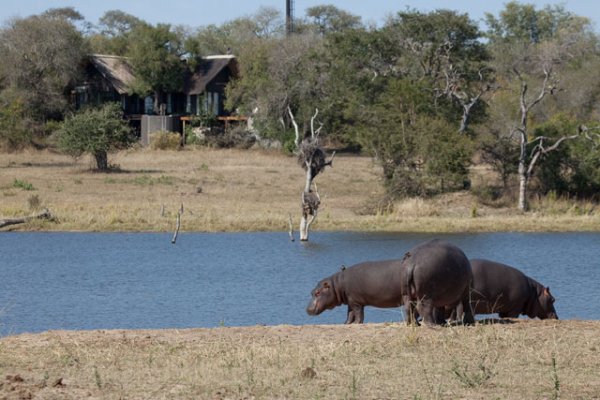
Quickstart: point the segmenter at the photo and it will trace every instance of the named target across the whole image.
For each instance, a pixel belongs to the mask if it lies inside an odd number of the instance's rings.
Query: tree
[[[276,8],[268,7],[260,7],[258,11],[252,16],[234,19],[219,26],[213,24],[199,28],[194,34],[190,35],[186,48],[193,49],[192,53],[201,55],[216,54],[225,54],[229,52],[238,55],[250,51],[257,43],[280,37],[285,33],[285,23],[280,12]]]
[[[300,165],[306,172],[305,185],[302,195],[302,215],[300,225],[300,241],[308,241],[309,237],[309,228],[316,218],[320,204],[321,199],[314,181],[317,175],[324,171],[326,166],[331,166],[335,152],[329,160],[326,160],[326,155],[320,143],[319,134],[323,126],[321,125],[315,130],[314,124],[319,112],[317,108],[311,119],[311,134],[302,138],[292,111],[288,106],[287,110],[294,128],[295,134],[295,151]]]
[[[24,102],[18,93],[11,89],[0,92],[0,146],[8,150],[14,150],[30,143],[32,138],[31,130],[29,128],[29,119],[26,111]]]
[[[163,97],[165,93],[181,90],[183,86],[183,78],[185,65],[182,61],[183,50],[181,38],[176,35],[168,24],[159,24],[154,26],[144,23],[135,26],[130,35],[127,55],[134,72],[135,80],[132,86],[132,91],[141,96],[154,93],[154,110],[155,114],[160,114],[160,106],[164,101]]]
[[[306,14],[309,20],[310,24],[314,26],[321,35],[336,32],[341,32],[352,29],[357,29],[361,27],[361,17],[351,14],[332,5],[318,5],[307,9]]]
[[[143,23],[139,18],[119,10],[109,10],[100,18],[96,29],[96,33],[91,35],[89,39],[94,53],[126,56],[128,47],[130,41],[129,36],[134,29],[139,25]]]
[[[431,86],[434,104],[443,112],[449,113],[450,119],[456,119],[456,114],[461,115],[458,131],[465,134],[472,119],[483,117],[483,105],[482,96],[492,89],[493,75],[488,63],[489,55],[485,47],[480,41],[481,33],[475,23],[469,19],[468,14],[459,14],[454,11],[438,10],[427,14],[414,11],[399,12],[396,18],[390,18],[383,29],[398,46],[399,59],[396,66],[403,75],[408,75],[414,78],[427,80]]]
[[[442,10],[427,14],[415,12],[400,13],[380,29],[359,29],[346,31],[342,34],[331,34],[326,37],[326,48],[331,56],[327,60],[331,68],[327,89],[334,93],[327,99],[341,110],[339,114],[349,135],[374,157],[382,167],[385,184],[390,197],[425,195],[463,187],[472,149],[468,122],[480,122],[484,116],[483,97],[489,82],[486,51],[477,40],[480,34],[475,24],[464,15]]]
[[[504,89],[513,93],[514,99],[511,106],[517,109],[512,114],[516,120],[508,128],[507,136],[515,140],[517,154],[519,185],[518,210],[528,211],[528,185],[539,162],[550,153],[558,151],[568,141],[580,138],[580,132],[574,130],[562,132],[558,135],[548,136],[538,131],[537,136],[532,128],[548,119],[548,99],[560,94],[562,83],[577,66],[576,59],[584,59],[585,52],[594,52],[594,41],[590,39],[589,21],[566,12],[562,7],[547,7],[539,12],[531,5],[521,5],[512,1],[501,14],[499,20],[488,14],[490,48],[494,56],[494,65],[504,84]]]
[[[393,79],[374,105],[361,116],[358,140],[383,168],[384,181],[388,194],[392,198],[428,195],[458,188],[462,189],[468,176],[468,167],[472,151],[469,138],[461,134],[442,116],[438,115],[429,95],[430,89],[424,82],[413,82],[408,79]]]
[[[43,122],[50,118],[60,118],[69,107],[64,89],[78,76],[80,61],[87,50],[82,36],[69,19],[64,17],[62,13],[51,12],[46,15],[11,20],[0,31],[0,81],[4,89],[8,88],[19,93],[19,96],[35,121]]]
[[[107,103],[101,108],[89,108],[67,117],[58,133],[58,143],[60,148],[68,154],[78,157],[85,153],[91,153],[95,158],[98,170],[105,171],[109,169],[108,158],[108,153],[113,150],[125,148],[135,140],[128,124],[123,118],[123,113],[118,103]]]
[[[256,40],[239,55],[240,78],[232,82],[227,89],[227,108],[232,109],[240,109],[243,113],[252,114],[255,125],[262,136],[277,139],[288,145],[288,150],[292,150],[294,145],[292,124],[287,108],[291,109],[298,123],[302,138],[310,133],[309,124],[315,108],[323,109],[322,114],[327,115],[328,107],[321,107],[327,98],[323,91],[329,75],[323,59],[323,43],[320,37],[312,33],[284,37]]]

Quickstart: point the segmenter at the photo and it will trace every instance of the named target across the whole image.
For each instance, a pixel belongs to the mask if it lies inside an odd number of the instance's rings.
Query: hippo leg
[[[411,301],[409,296],[403,296],[403,304],[405,316],[405,318],[407,325],[419,325],[417,318],[417,311],[415,305],[413,301]]]
[[[345,323],[346,324],[358,323],[362,324],[364,320],[364,306],[359,305],[355,304],[349,304],[348,306],[347,319]]]
[[[475,323],[474,312],[471,306],[470,295],[470,289],[468,288],[456,308],[456,311],[458,320],[464,324],[468,324],[470,325]]]
[[[416,307],[418,312],[421,316],[423,320],[426,325],[437,325],[435,314],[435,308],[430,300],[426,300],[424,301],[418,301]]]
[[[349,324],[353,323],[355,319],[355,315],[351,307],[349,306],[348,305],[347,314],[347,320],[346,318],[345,324]]]
[[[444,325],[446,322],[446,311],[444,307],[434,308],[434,315],[435,323],[440,325]]]

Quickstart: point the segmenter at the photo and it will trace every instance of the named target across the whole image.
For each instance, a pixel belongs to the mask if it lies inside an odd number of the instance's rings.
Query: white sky
[[[276,7],[285,13],[285,0],[261,0],[257,1],[241,0],[167,0],[36,0],[1,0],[0,15],[0,24],[13,17],[25,17],[43,12],[49,8],[65,7],[72,6],[90,22],[97,23],[99,18],[108,10],[121,10],[152,24],[160,23],[179,24],[196,27],[212,24],[220,24],[238,17],[252,15],[262,6]],[[383,0],[295,0],[295,16],[304,16],[307,7],[323,4],[332,4],[341,9],[362,17],[364,23],[373,22],[379,24],[389,15],[409,7],[425,12],[441,9],[449,9],[469,14],[471,19],[480,22],[486,12],[497,15],[508,1],[500,0],[416,0],[405,1]],[[530,0],[521,3],[533,4],[538,8],[542,8],[546,5],[561,5],[573,13],[590,18],[594,24],[597,32],[600,24],[600,1],[593,0],[542,1]]]

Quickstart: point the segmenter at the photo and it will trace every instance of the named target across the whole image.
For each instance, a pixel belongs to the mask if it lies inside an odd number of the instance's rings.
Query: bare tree
[[[305,185],[301,196],[302,210],[302,215],[300,225],[300,241],[308,241],[308,234],[310,226],[316,219],[321,200],[316,184],[314,181],[315,177],[324,170],[326,166],[332,166],[332,162],[335,155],[335,151],[329,160],[326,160],[326,154],[320,145],[319,134],[323,126],[322,123],[315,131],[315,123],[318,113],[317,108],[310,122],[311,131],[309,135],[301,139],[298,126],[295,120],[292,110],[288,106],[287,110],[295,131],[295,139],[296,151],[299,163],[306,172]]]

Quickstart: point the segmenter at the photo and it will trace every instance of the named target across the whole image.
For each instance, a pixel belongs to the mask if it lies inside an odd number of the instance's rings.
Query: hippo
[[[421,244],[408,251],[402,260],[402,274],[401,285],[402,299],[408,324],[417,323],[417,316],[420,315],[426,325],[441,324],[446,322],[444,316],[444,309],[448,307],[455,308],[460,304],[464,310],[461,314],[463,323],[472,324],[474,320],[469,304],[469,295],[472,279],[471,265],[468,259],[461,249],[450,243],[436,239]]]
[[[360,263],[347,268],[343,266],[340,271],[320,281],[311,293],[312,298],[306,310],[309,315],[318,315],[326,310],[332,309],[343,304],[347,304],[347,318],[344,324],[363,323],[364,319],[364,306],[372,306],[382,308],[399,307],[402,303],[402,296],[400,290],[400,284],[402,267],[401,260],[387,260],[383,261],[372,261]]]
[[[474,314],[499,314],[500,318],[516,318],[521,314],[531,318],[550,319],[558,319],[554,304],[555,299],[551,294],[549,289],[516,268],[500,263],[484,259],[470,259],[473,276],[473,290],[471,294],[471,306]],[[460,307],[458,311],[460,316]]]
[[[404,258],[381,261],[372,261],[360,263],[347,268],[343,267],[339,272],[321,280],[311,292],[311,299],[306,310],[309,315],[318,315],[324,311],[344,304],[348,305],[346,324],[364,322],[364,306],[387,308],[404,306],[408,316],[407,323],[416,322],[417,311],[426,324],[443,323],[443,309],[447,306],[456,307],[457,303],[465,301],[468,306],[468,294],[471,277],[469,261],[461,250],[451,244],[436,240],[418,246],[406,253]],[[464,313],[466,321],[472,322],[472,314]],[[442,312],[437,314],[433,308],[440,308]]]

